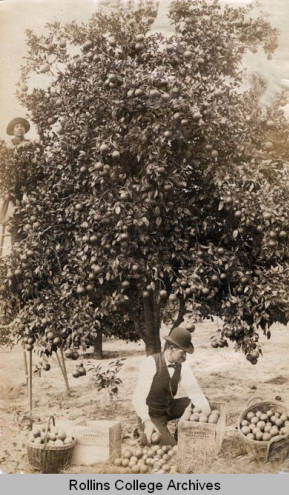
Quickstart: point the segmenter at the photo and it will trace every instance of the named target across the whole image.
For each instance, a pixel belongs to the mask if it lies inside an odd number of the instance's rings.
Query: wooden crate
[[[178,441],[177,464],[179,472],[184,473],[190,473],[205,469],[212,458],[216,456],[221,449],[225,433],[226,417],[225,403],[221,402],[211,402],[211,409],[219,409],[220,415],[217,424],[205,423],[190,421],[184,416],[180,421],[178,425]]]
[[[64,431],[73,435],[77,442],[73,452],[72,461],[72,465],[82,465],[87,466],[99,463],[103,463],[120,455],[121,449],[121,426],[119,421],[107,420],[87,420],[81,425],[75,425],[73,421],[65,420],[59,420],[58,424]]]

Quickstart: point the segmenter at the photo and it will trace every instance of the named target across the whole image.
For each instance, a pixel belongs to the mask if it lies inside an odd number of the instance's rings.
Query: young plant
[[[91,374],[92,381],[94,382],[96,386],[98,391],[105,390],[107,394],[109,401],[117,400],[119,391],[119,386],[122,382],[121,378],[119,377],[119,373],[126,359],[122,358],[109,362],[107,366],[100,364],[95,365],[89,361],[89,366],[88,370]]]

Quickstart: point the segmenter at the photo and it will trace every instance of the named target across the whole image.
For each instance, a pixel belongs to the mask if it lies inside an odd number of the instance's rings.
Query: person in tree
[[[141,442],[150,444],[152,440],[152,434],[157,431],[160,435],[160,444],[167,445],[172,445],[176,444],[176,440],[171,434],[167,425],[170,420],[181,418],[186,408],[193,404],[201,409],[205,414],[210,414],[210,406],[190,368],[189,364],[186,361],[186,353],[192,354],[195,350],[191,341],[191,333],[186,329],[182,327],[177,327],[169,335],[165,337],[166,343],[166,347],[164,351],[150,356],[145,359],[141,365],[139,372],[139,376],[133,397],[133,404],[136,412],[141,422],[142,437]],[[187,397],[175,398],[180,385],[187,393]]]
[[[25,134],[30,130],[30,123],[26,119],[17,117],[11,120],[8,124],[6,131],[9,136],[13,136],[7,145],[13,147],[23,146],[31,141],[25,138]],[[5,235],[6,225],[13,214],[14,210],[14,205],[9,196],[0,199],[0,222],[3,226],[2,237]],[[1,240],[1,247],[3,243],[3,237]]]
[[[30,125],[28,121],[26,119],[22,118],[14,118],[14,119],[10,121],[7,127],[6,131],[9,136],[13,136],[11,140],[11,145],[16,146],[22,145],[26,142],[30,142],[29,141],[26,137],[25,139],[25,135],[30,129]]]

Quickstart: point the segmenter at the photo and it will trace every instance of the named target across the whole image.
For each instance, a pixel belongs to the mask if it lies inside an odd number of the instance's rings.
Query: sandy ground
[[[277,395],[281,398],[281,404],[289,408],[289,365],[288,361],[289,341],[288,328],[277,326],[272,330],[272,339],[264,342],[264,356],[256,366],[252,366],[241,354],[234,351],[232,347],[220,349],[214,349],[209,346],[209,337],[216,331],[217,324],[205,322],[198,325],[193,337],[195,352],[190,360],[194,373],[210,401],[219,400],[226,402],[227,410],[227,426],[222,451],[198,472],[213,473],[244,473],[289,472],[289,460],[282,463],[262,463],[248,455],[235,427],[239,416],[251,398],[258,397],[262,400],[274,400]],[[80,426],[89,420],[110,419],[122,420],[122,424],[134,425],[135,418],[131,403],[131,397],[137,375],[138,365],[144,354],[143,344],[126,343],[122,341],[113,340],[104,342],[105,363],[117,357],[126,358],[121,374],[122,383],[118,400],[114,405],[109,402],[104,392],[98,392],[88,376],[76,379],[72,377],[77,362],[67,361],[68,371],[72,394],[67,396],[62,377],[55,358],[51,361],[51,370],[43,373],[41,377],[35,376],[33,386],[33,414],[35,421],[45,422],[52,413],[57,421],[69,420]],[[28,406],[25,382],[22,349],[16,346],[11,352],[1,349],[0,354],[0,469],[6,473],[16,473],[21,471],[27,473],[38,472],[28,465],[25,442],[27,424],[26,417]],[[72,466],[68,472],[75,473],[106,473],[121,472],[121,470],[105,462],[89,466]],[[34,364],[39,359],[35,355]]]

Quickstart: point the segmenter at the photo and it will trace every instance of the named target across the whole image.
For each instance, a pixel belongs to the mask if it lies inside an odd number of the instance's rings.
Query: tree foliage
[[[7,159],[2,146],[1,177],[7,191],[18,200],[12,224],[15,234],[14,253],[2,262],[3,295],[7,308],[19,308],[24,327],[45,337],[45,329],[53,327],[55,336],[70,327],[77,335],[100,327],[115,334],[144,339],[149,353],[159,348],[159,328],[164,317],[178,308],[178,324],[187,311],[198,312],[201,317],[218,316],[224,320],[223,334],[241,347],[252,363],[256,362],[260,352],[257,342],[260,327],[269,337],[269,327],[276,321],[287,322],[288,306],[288,227],[287,154],[288,125],[280,109],[282,100],[278,99],[268,108],[261,107],[258,86],[242,91],[244,77],[241,67],[244,53],[262,47],[270,58],[277,45],[277,33],[263,17],[250,17],[250,7],[225,7],[217,1],[181,0],[171,2],[170,18],[174,34],[166,36],[150,30],[158,11],[153,2],[140,2],[108,12],[97,11],[87,24],[48,24],[46,34],[27,33],[28,51],[18,95],[39,130],[41,146],[33,144]],[[18,192],[14,186],[17,173],[25,177]],[[40,86],[30,89],[31,74]],[[46,88],[41,80],[43,73],[50,80]]]

